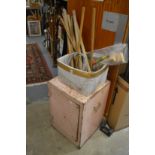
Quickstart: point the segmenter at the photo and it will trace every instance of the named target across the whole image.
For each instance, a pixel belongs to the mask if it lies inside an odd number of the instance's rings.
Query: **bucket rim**
[[[79,69],[75,68],[72,67],[63,63],[58,61],[57,63],[58,67],[59,67],[65,70],[66,71],[67,71],[78,76],[86,78],[94,78],[100,75],[109,68],[106,64],[100,69],[98,71],[92,72],[83,71]]]

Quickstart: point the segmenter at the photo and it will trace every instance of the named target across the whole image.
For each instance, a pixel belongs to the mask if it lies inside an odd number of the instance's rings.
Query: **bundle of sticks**
[[[96,8],[93,8],[92,13],[91,33],[91,51],[89,54],[86,52],[82,37],[82,33],[84,20],[85,11],[85,7],[82,7],[80,26],[80,28],[77,21],[76,14],[75,10],[72,11],[72,16],[67,13],[65,9],[63,9],[62,14],[62,15],[60,18],[61,21],[67,34],[68,53],[77,52],[79,53],[71,59],[70,64],[73,67],[82,70],[90,72],[95,71],[99,69],[104,66],[103,62],[107,61],[110,63],[108,64],[119,63],[117,64],[126,62],[125,61],[123,54],[121,52],[119,53],[114,53],[104,56],[106,55],[101,55],[101,57],[97,58],[95,58],[94,53],[94,49],[95,31],[95,24],[96,12]]]
[[[81,17],[80,26],[80,28],[77,21],[76,14],[75,10],[72,11],[72,16],[68,14],[67,13],[65,9],[63,9],[62,17],[60,17],[60,19],[66,31],[67,35],[68,53],[72,53],[73,51],[78,52],[78,55],[72,59],[70,65],[73,67],[90,72],[92,71],[91,66],[91,62],[93,55],[94,45],[92,45],[92,52],[89,58],[88,58],[83,41],[82,36],[83,25],[85,12],[85,7],[82,7]],[[94,44],[95,20],[96,10],[97,9],[93,8],[93,15],[94,21],[93,19],[94,24],[92,25],[94,25],[92,29],[92,35],[93,33],[92,40],[92,44]]]

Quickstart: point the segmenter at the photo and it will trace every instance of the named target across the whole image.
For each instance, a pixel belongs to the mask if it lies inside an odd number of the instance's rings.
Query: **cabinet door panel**
[[[53,92],[52,90],[52,96],[50,98],[50,109],[52,117],[52,122],[53,126],[57,128],[61,133],[67,137],[72,140],[77,141],[78,139],[77,134],[78,136],[78,130],[79,114],[80,106],[73,102],[60,92],[60,91],[56,89],[55,88]]]
[[[86,103],[85,107],[84,107],[82,124],[82,134],[81,143],[83,144],[86,140],[86,139],[92,135],[99,126],[99,125],[101,122],[103,114],[105,108],[108,95],[109,87],[110,87],[110,83],[99,92],[88,101],[88,103]]]

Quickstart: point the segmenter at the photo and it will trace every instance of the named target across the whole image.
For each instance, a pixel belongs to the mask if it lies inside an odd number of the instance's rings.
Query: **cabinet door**
[[[56,89],[52,89],[52,93],[50,97],[50,110],[52,117],[52,125],[60,132],[65,136],[70,139],[70,140],[75,142],[76,141],[78,140],[78,128],[79,116],[80,106],[77,104],[73,102],[63,94],[60,90]]]
[[[110,85],[109,81],[107,85],[106,83],[106,86],[91,98],[88,101],[84,107],[83,116],[82,126],[82,130],[81,145],[92,135],[99,126],[99,125],[101,122],[103,115],[104,110],[105,108],[108,95]]]

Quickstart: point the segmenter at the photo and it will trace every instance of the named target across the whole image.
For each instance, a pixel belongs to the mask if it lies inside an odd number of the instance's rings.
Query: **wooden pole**
[[[80,46],[79,45],[80,35],[78,31],[79,27],[78,26],[76,15],[76,13],[74,9],[72,13],[73,13],[73,19],[74,27],[76,42],[76,48],[77,52],[79,52],[81,54]],[[81,68],[82,70],[82,62],[81,55],[77,57],[77,62],[80,62],[78,63],[77,63],[80,70]]]
[[[78,32],[75,32],[79,34],[80,41],[81,39],[80,43],[82,50],[83,53],[86,61],[88,72],[91,72],[91,70],[88,59],[85,48],[83,42],[82,38],[79,27],[76,19],[75,22],[75,27],[77,28],[74,30]]]
[[[76,41],[76,46],[78,44],[79,36],[77,30],[77,26],[76,21],[77,23],[76,14],[75,10],[72,11],[73,17],[74,29]]]
[[[83,27],[84,19],[85,11],[85,7],[82,7],[81,17],[80,26],[80,35],[82,36]],[[79,36],[78,48],[80,49],[81,36],[80,38]]]
[[[71,38],[73,42],[74,46],[73,48],[75,49],[76,47],[75,48],[76,43],[73,29],[73,22],[70,15],[67,15],[68,25]]]
[[[60,17],[60,19],[66,31],[68,37],[72,45],[72,47],[75,47],[75,45],[73,41],[67,26],[64,20]]]
[[[96,13],[96,8],[93,8],[92,18],[92,22],[91,35],[91,55],[90,64],[92,70],[92,61],[94,53],[94,47],[95,33],[95,27]]]
[[[68,18],[67,13],[65,9],[63,9],[63,14],[62,12],[63,19],[60,17],[61,22],[63,23],[64,27],[66,30],[67,35],[74,49],[76,49],[76,45],[75,41],[73,37],[74,37],[71,32],[70,29],[71,29],[70,26],[71,26],[70,23],[71,25],[70,18]]]

